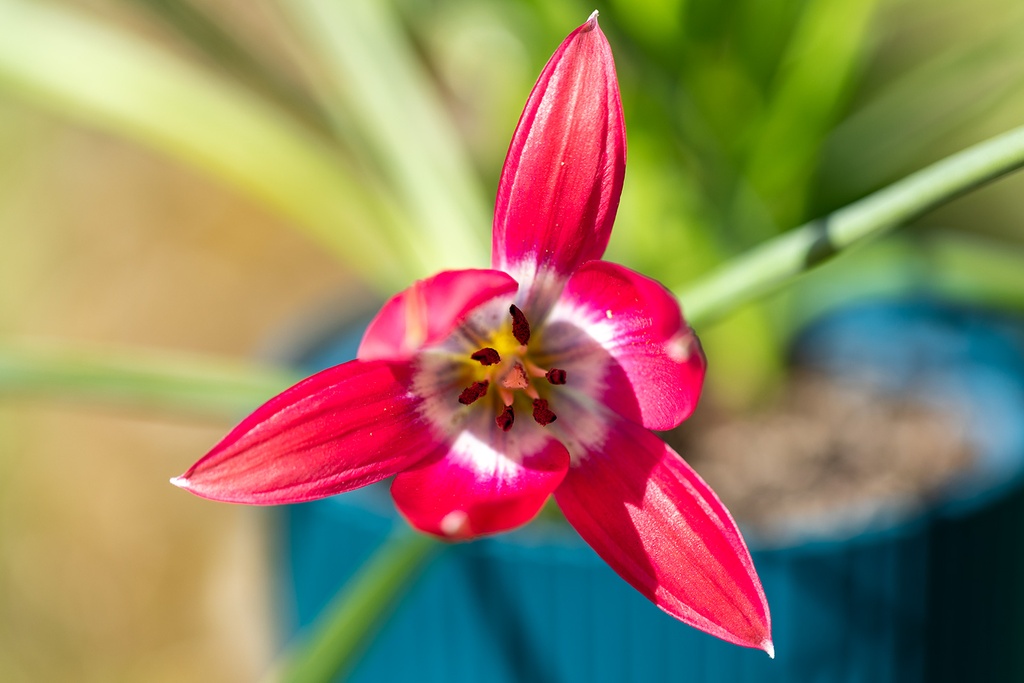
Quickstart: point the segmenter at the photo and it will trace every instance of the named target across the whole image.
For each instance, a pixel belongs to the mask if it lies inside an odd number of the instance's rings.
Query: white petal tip
[[[595,9],[590,16],[585,24],[587,31],[592,30],[597,25],[597,21],[599,16],[599,11]]]
[[[775,659],[775,649],[773,644],[771,640],[767,639],[761,644],[761,648],[765,651],[771,659]]]
[[[175,486],[184,489],[189,489],[190,482],[183,476],[178,476],[170,479],[170,483]]]

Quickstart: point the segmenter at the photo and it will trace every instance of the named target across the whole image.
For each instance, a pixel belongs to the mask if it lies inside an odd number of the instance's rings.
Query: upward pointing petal
[[[610,47],[596,21],[596,14],[569,35],[547,63],[529,97],[512,140],[499,183],[492,236],[492,265],[517,276],[547,271],[566,276],[587,260],[599,258],[606,248],[619,201],[625,170],[625,134],[619,91]]]

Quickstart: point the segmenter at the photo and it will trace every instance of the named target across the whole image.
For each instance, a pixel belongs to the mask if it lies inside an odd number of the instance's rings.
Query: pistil
[[[530,385],[524,367],[519,363],[515,363],[505,375],[501,378],[501,385],[505,388],[511,390],[520,390],[525,389]]]

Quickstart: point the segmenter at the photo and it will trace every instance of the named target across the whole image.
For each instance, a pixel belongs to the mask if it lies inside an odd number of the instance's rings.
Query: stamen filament
[[[500,397],[502,401],[506,406],[510,406],[513,402],[514,396],[513,392],[499,383],[497,387]]]
[[[523,359],[524,366],[530,376],[536,378],[545,377],[547,372],[547,371],[537,365],[528,359]]]

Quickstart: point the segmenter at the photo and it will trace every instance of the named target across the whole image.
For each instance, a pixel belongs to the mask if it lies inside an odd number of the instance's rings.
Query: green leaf
[[[808,189],[826,135],[839,114],[862,57],[870,43],[869,23],[878,0],[809,0],[796,27],[776,76],[776,81],[761,124],[754,135],[745,170],[746,178],[765,203],[772,206],[775,219],[783,225],[801,218]]]
[[[282,7],[292,19],[306,49],[311,50],[326,73],[326,101],[346,116],[400,196],[410,215],[416,216],[417,230],[409,236],[432,269],[478,267],[488,260],[481,240],[492,220],[464,146],[432,81],[399,25],[390,3],[379,0],[293,0]]]
[[[253,88],[280,103],[300,118],[318,129],[329,132],[330,128],[326,115],[308,94],[273,67],[270,62],[237,38],[235,34],[203,6],[197,5],[187,0],[122,0],[152,14],[217,64]]]
[[[0,339],[0,398],[30,397],[68,401],[103,407],[128,408],[159,413],[233,420],[249,411],[298,380],[299,376],[283,370],[203,355],[88,346],[50,341],[29,343]]]
[[[971,130],[983,130],[983,123],[1003,114],[1017,115],[1024,84],[1024,16],[1008,16],[999,28],[981,42],[964,45],[954,43],[935,57],[912,68],[882,85],[875,94],[830,133],[822,181],[833,195],[858,196],[913,169],[915,165],[957,148],[953,140]]]
[[[200,169],[259,200],[292,221],[382,291],[391,291],[428,271],[403,270],[401,259],[413,260],[395,231],[399,220],[378,185],[343,162],[325,142],[266,102],[149,44],[70,9],[19,0],[0,0],[0,23],[4,33],[0,45],[0,92],[22,98],[60,115],[145,144]]]

